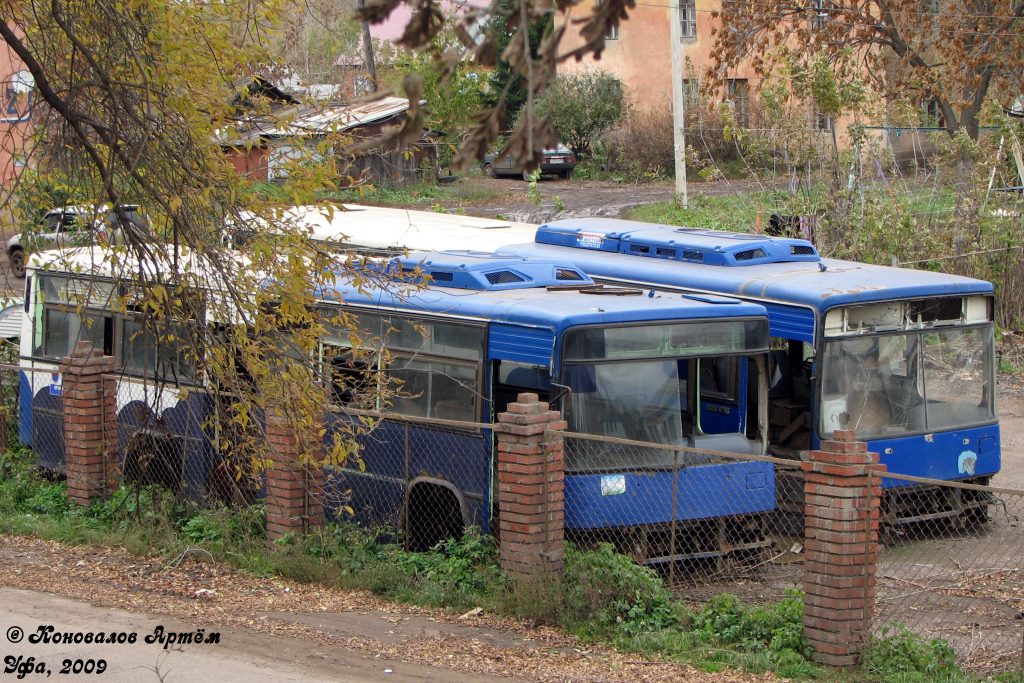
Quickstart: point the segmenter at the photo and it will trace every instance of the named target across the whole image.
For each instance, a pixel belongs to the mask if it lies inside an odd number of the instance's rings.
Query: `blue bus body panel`
[[[929,435],[932,441],[928,441],[925,435],[904,436],[890,439],[879,439],[868,441],[868,451],[880,453],[880,462],[887,465],[889,471],[915,476],[946,480],[953,480],[993,475],[999,472],[1001,464],[1000,451],[1000,433],[998,424],[977,427],[962,428],[947,432],[939,432]],[[884,478],[882,483],[886,487],[914,486],[913,482]],[[885,449],[893,449],[890,454]]]
[[[768,312],[770,336],[786,339],[794,339],[813,344],[815,336],[816,324],[815,312],[811,308],[768,302],[762,304]]]
[[[431,286],[421,288],[396,286],[387,290],[361,291],[344,278],[340,278],[321,294],[327,302],[342,301],[350,305],[393,308],[409,313],[456,315],[490,321],[491,325],[504,323],[548,329],[558,338],[569,327],[592,324],[612,325],[626,322],[764,316],[764,308],[758,304],[739,302],[729,306],[692,299],[671,293],[661,293],[655,296],[601,296],[573,290],[552,291],[545,288],[508,289],[493,291],[471,291]],[[620,256],[610,255],[614,260],[627,260]]]
[[[552,329],[532,328],[495,322],[488,327],[488,358],[512,361],[547,367],[552,366],[555,340]]]
[[[190,392],[187,398],[164,410],[159,416],[142,400],[130,401],[118,411],[118,423],[119,441],[122,463],[131,438],[141,430],[152,430],[155,434],[173,437],[174,443],[182,449],[182,479],[183,493],[191,500],[201,500],[208,492],[207,485],[217,464],[214,447],[204,428],[211,415],[213,403],[212,397],[204,392]]]
[[[565,525],[567,529],[591,529],[595,528],[666,524],[674,520],[672,507],[674,474],[670,471],[632,472],[609,474],[565,474]],[[772,511],[775,506],[774,468],[770,462],[738,462],[693,466],[679,469],[675,516],[676,522]]]
[[[41,468],[56,471],[63,471],[65,467],[63,405],[61,397],[51,394],[49,386],[44,384],[30,401],[32,416],[30,422],[31,436],[30,443],[38,458],[38,463]]]
[[[349,505],[356,513],[355,521],[368,526],[400,527],[407,484],[420,477],[446,481],[462,494],[468,515],[467,524],[478,526],[486,533],[489,523],[489,506],[488,487],[491,448],[489,433],[474,433],[394,421],[384,421],[371,432],[359,436],[360,452],[366,471],[361,471],[355,459],[346,466],[330,468],[327,480],[328,513],[340,521],[350,520],[341,509]],[[334,434],[348,417],[329,414],[325,446],[329,448]]]
[[[32,447],[32,410],[33,400],[31,384],[28,378],[28,373],[24,372],[19,372],[19,441],[24,445]]]

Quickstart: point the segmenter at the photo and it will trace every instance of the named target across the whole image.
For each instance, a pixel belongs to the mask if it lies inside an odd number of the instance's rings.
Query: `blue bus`
[[[665,291],[699,291],[725,294],[761,304],[767,309],[773,341],[773,380],[770,395],[770,439],[775,453],[796,455],[818,445],[836,429],[853,430],[893,473],[985,485],[1000,468],[1000,434],[995,410],[994,287],[988,282],[944,274],[822,258],[810,241],[604,219],[577,219],[550,222],[537,228],[534,244],[510,248],[509,253],[569,258],[602,281],[652,286]],[[891,524],[946,518],[970,523],[986,519],[990,496],[973,490],[917,486],[913,482],[886,478],[885,521]]]
[[[322,227],[319,235],[364,249],[443,249],[467,244],[512,255],[569,260],[600,282],[680,293],[708,292],[758,303],[767,309],[772,337],[771,387],[769,394],[770,451],[779,456],[801,458],[838,428],[853,430],[893,473],[985,485],[1000,469],[1000,434],[995,410],[994,289],[990,283],[958,276],[823,258],[810,241],[601,218],[565,219],[534,226],[498,221],[464,224],[464,218],[354,207],[352,212],[335,214],[334,225]],[[985,521],[991,499],[986,493],[887,478],[883,515],[888,525],[948,518],[955,523]],[[799,512],[801,488],[794,483],[794,495],[780,496],[780,502]]]
[[[763,307],[722,296],[659,293],[601,286],[565,260],[455,253],[416,254],[387,266],[409,271],[406,281],[428,274],[429,283],[341,277],[317,294],[326,332],[319,338],[317,364],[334,397],[325,439],[329,446],[364,410],[394,415],[360,436],[361,459],[331,470],[327,512],[344,519],[349,510],[364,524],[400,529],[413,547],[424,548],[471,525],[490,531],[495,510],[493,421],[520,392],[535,392],[561,409],[578,439],[568,439],[565,484],[565,523],[568,536],[583,541],[608,540],[638,559],[651,563],[755,554],[770,543],[764,532],[765,516],[775,508],[775,467],[760,457],[766,451],[768,321]],[[209,417],[221,408],[195,360],[149,334],[130,305],[133,285],[113,273],[109,254],[88,248],[55,255],[35,255],[28,265],[22,344],[20,436],[47,469],[61,471],[64,461],[59,360],[84,338],[118,360],[118,429],[125,474],[142,452],[156,456],[160,471],[139,481],[167,485],[194,499],[208,497],[222,459]],[[706,454],[640,447],[641,441],[698,449]],[[366,391],[370,382],[398,383],[396,392]],[[619,443],[581,437],[619,437]],[[219,325],[211,310],[204,324]]]
[[[491,529],[494,461],[490,424],[520,392],[533,392],[561,407],[571,432],[630,440],[633,446],[580,438],[566,440],[565,525],[568,538],[608,541],[645,563],[718,558],[757,550],[769,544],[763,532],[764,515],[775,508],[774,467],[758,459],[714,459],[688,453],[674,463],[673,451],[636,447],[638,441],[756,456],[765,453],[767,320],[762,307],[725,297],[680,295],[600,286],[567,261],[452,252],[417,254],[398,260],[405,270],[417,269],[430,278],[428,287],[367,287],[342,278],[319,295],[328,316],[341,311],[358,321],[361,341],[355,349],[346,325],[322,338],[321,357],[336,386],[337,420],[346,420],[344,408],[359,395],[348,387],[384,374],[401,381],[401,390],[384,409],[411,419],[384,420],[363,442],[365,471],[355,466],[334,473],[333,487],[368,524],[402,527],[414,547],[426,547],[468,525]],[[724,370],[739,367],[735,387],[713,386]],[[422,419],[463,422],[436,425]]]

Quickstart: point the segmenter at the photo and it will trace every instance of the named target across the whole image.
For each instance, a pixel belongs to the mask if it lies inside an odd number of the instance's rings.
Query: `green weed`
[[[956,664],[955,654],[949,643],[937,639],[927,640],[902,627],[883,629],[881,636],[874,640],[863,658],[862,672],[880,683],[926,683],[964,681],[970,680]]]

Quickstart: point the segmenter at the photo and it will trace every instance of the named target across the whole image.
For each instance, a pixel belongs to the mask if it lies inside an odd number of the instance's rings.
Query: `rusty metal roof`
[[[254,117],[237,129],[237,135],[229,135],[226,130],[217,132],[222,144],[240,145],[257,138],[306,137],[316,137],[344,131],[404,114],[409,108],[409,102],[406,98],[387,96],[377,100],[346,105],[325,107],[296,107],[283,109],[272,116]]]

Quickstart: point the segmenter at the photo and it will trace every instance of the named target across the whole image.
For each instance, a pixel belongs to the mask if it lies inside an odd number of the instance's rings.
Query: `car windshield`
[[[949,429],[982,423],[994,419],[993,388],[994,366],[992,325],[974,327],[924,330],[833,340],[826,344],[821,364],[822,383],[820,433],[827,438],[836,429],[851,429],[861,438],[874,438]]]

